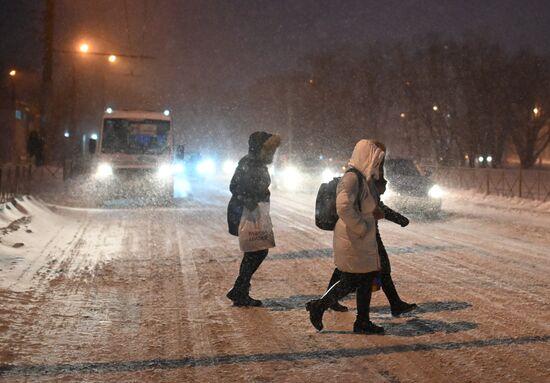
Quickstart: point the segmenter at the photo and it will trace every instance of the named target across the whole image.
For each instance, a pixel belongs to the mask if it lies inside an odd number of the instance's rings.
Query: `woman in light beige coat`
[[[319,330],[323,329],[322,318],[325,311],[339,300],[350,293],[356,291],[357,301],[357,318],[354,324],[354,332],[363,333],[380,333],[384,331],[382,327],[377,326],[369,320],[369,311],[373,280],[380,269],[380,260],[376,238],[376,219],[380,213],[379,204],[379,197],[374,184],[374,180],[378,179],[385,154],[383,150],[372,140],[361,140],[356,145],[349,162],[350,170],[345,173],[337,187],[336,207],[339,219],[334,230],[333,246],[336,266],[342,272],[340,281],[331,287],[321,299],[308,302],[306,307],[310,314],[310,319],[313,325]]]

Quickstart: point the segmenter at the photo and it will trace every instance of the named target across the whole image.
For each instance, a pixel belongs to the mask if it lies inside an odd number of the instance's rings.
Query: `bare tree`
[[[507,76],[510,86],[508,90],[508,94],[510,111],[508,116],[511,127],[511,133],[514,146],[519,157],[522,168],[531,168],[536,162],[538,157],[550,143],[550,129],[548,129],[550,104],[550,70],[548,60],[527,52],[522,52],[511,59]]]

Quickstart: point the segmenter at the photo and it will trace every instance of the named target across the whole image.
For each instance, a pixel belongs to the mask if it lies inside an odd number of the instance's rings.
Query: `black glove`
[[[400,225],[401,227],[405,227],[406,226],[410,223],[409,219],[397,212],[388,207],[381,202],[380,201],[380,206],[384,213],[385,219]]]

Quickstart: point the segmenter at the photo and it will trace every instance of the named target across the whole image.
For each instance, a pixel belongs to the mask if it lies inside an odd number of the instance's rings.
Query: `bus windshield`
[[[102,153],[148,154],[156,155],[165,153],[169,148],[170,122],[168,121],[146,119],[142,120],[114,119],[105,119],[103,128],[102,143],[101,149]]]

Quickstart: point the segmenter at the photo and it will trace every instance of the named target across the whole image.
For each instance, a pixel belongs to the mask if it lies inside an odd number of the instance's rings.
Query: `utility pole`
[[[43,66],[42,73],[42,84],[40,106],[40,129],[45,137],[46,160],[50,162],[52,161],[58,141],[57,133],[51,123],[51,110],[53,89],[52,88],[52,80],[54,44],[54,28],[55,6],[55,0],[47,0],[43,18],[44,44]]]

